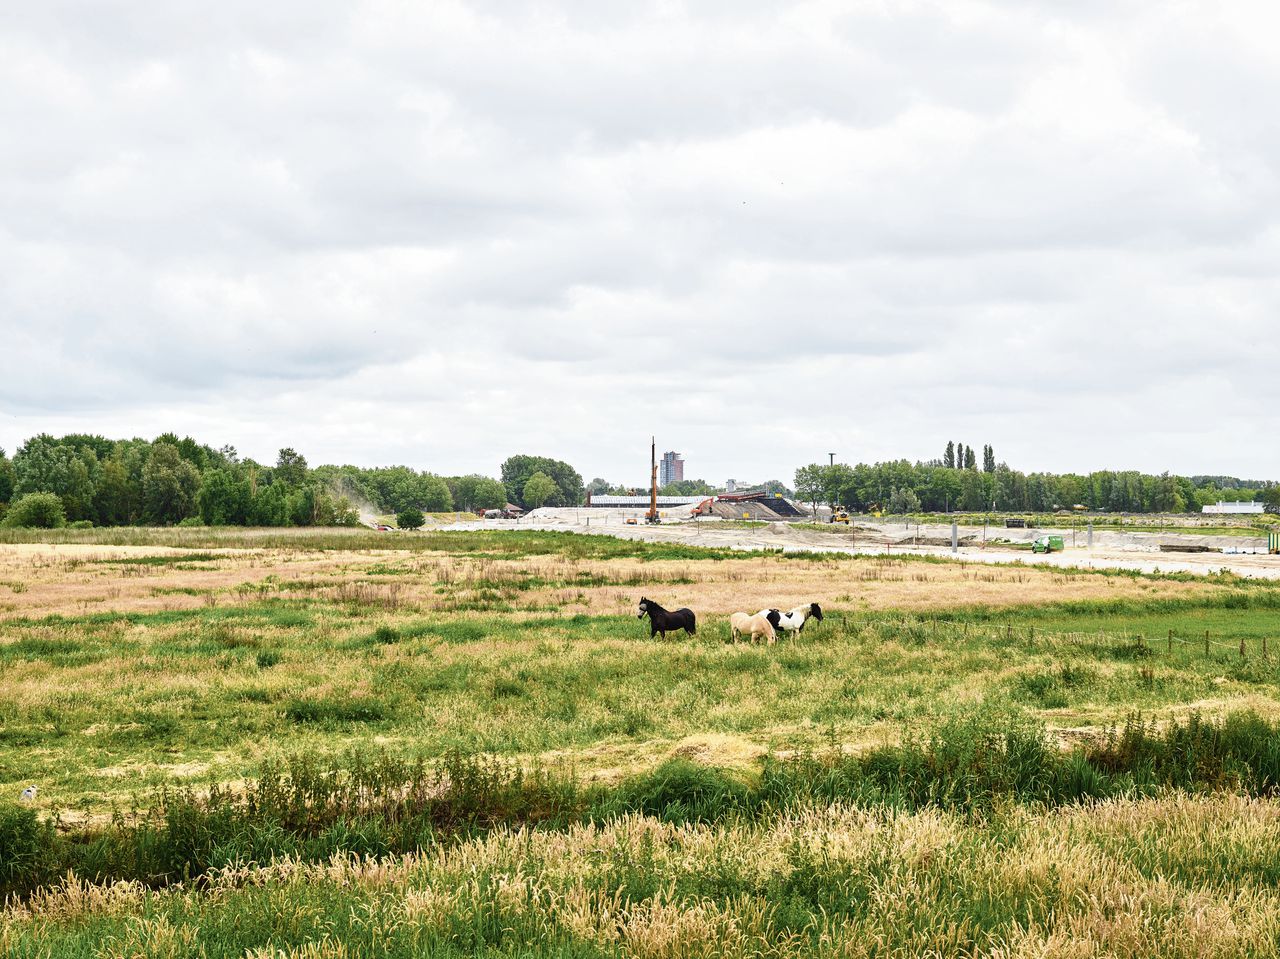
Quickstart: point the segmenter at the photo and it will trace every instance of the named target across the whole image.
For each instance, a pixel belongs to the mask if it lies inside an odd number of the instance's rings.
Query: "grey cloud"
[[[1258,100],[1280,77],[1265,41],[1276,16],[1264,5],[1180,4],[1176,17],[1146,4],[734,2],[623,7],[583,2],[148,5],[29,4],[10,19],[0,49],[0,446],[44,429],[96,429],[121,436],[176,427],[268,457],[282,444],[302,447],[311,460],[402,461],[442,470],[493,469],[515,447],[559,453],[590,472],[626,479],[650,430],[689,453],[694,474],[780,475],[834,447],[850,458],[934,455],[949,436],[992,442],[1011,464],[1042,468],[1113,466],[1280,475],[1280,459],[1216,425],[1221,408],[1264,433],[1274,386],[1279,133]],[[772,449],[766,463],[752,463],[741,450],[745,432]]]

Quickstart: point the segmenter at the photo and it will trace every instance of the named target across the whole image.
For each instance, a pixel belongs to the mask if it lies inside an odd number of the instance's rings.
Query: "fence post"
[[[1205,630],[1204,645],[1205,652],[1206,658],[1209,654],[1209,630]]]
[[[1012,641],[1012,625],[1007,625],[1006,636],[1006,641]]]
[[[1167,648],[1167,654],[1171,656],[1172,648],[1173,635],[1173,631],[1171,628],[1168,633]]]
[[[1268,649],[1267,638],[1264,633],[1262,640],[1262,655],[1265,661],[1268,657]]]
[[[1245,638],[1242,636],[1240,640],[1240,644],[1239,649],[1241,658],[1244,659],[1246,658],[1246,653]]]

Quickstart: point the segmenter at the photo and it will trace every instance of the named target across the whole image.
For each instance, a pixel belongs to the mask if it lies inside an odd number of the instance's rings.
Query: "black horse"
[[[656,635],[660,635],[664,640],[668,631],[673,632],[683,628],[690,635],[696,635],[696,622],[695,615],[688,607],[674,611],[669,611],[652,601],[642,597],[639,604],[638,618],[650,617],[651,639]]]

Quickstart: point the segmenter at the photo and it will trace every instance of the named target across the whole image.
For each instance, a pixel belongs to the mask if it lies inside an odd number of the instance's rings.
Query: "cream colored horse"
[[[774,644],[776,640],[775,625],[774,621],[777,617],[776,610],[753,615],[742,612],[736,612],[729,617],[732,639],[736,643],[741,635],[748,636],[753,643],[758,637],[763,638],[770,644]]]

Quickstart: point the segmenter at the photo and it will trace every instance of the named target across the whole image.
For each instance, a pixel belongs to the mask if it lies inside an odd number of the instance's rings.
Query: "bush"
[[[701,765],[681,758],[675,758],[665,762],[656,769],[626,782],[597,809],[597,814],[624,811],[640,812],[674,823],[717,821],[734,812],[747,812],[752,805],[752,791],[726,771]]]
[[[66,526],[65,512],[62,500],[54,493],[28,493],[12,503],[3,521],[3,525],[10,528],[19,527],[52,529]]]
[[[60,871],[62,864],[58,837],[51,821],[41,821],[34,810],[8,803],[0,804],[0,902],[12,894],[22,894],[53,880]]]
[[[422,511],[417,509],[406,509],[396,514],[396,522],[398,527],[405,529],[416,530],[423,526],[425,522],[425,517]]]
[[[206,525],[200,516],[191,516],[183,519],[177,523],[177,526],[189,528],[198,527],[203,527]]]
[[[77,520],[67,524],[69,529],[90,529],[94,527],[94,523],[90,520],[86,519]]]

